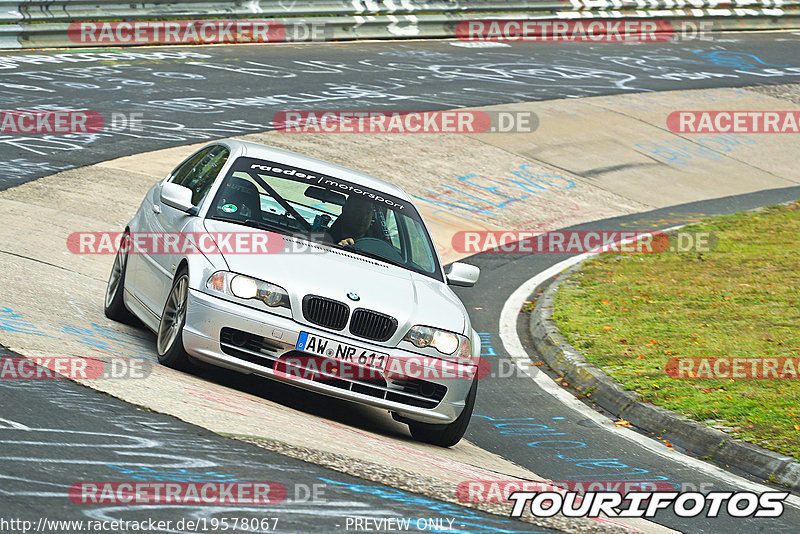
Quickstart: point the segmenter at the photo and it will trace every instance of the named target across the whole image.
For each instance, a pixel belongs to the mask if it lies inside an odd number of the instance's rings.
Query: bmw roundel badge
[[[360,300],[360,296],[357,293],[353,292],[349,292],[348,294],[347,292],[347,297],[351,300],[355,301],[359,301]]]

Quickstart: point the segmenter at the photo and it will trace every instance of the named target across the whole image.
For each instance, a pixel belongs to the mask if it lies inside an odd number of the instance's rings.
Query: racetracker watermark
[[[82,134],[99,132],[104,127],[104,119],[99,113],[92,111],[36,111],[12,110],[0,112],[0,133],[7,134],[30,134],[34,133],[57,134]]]
[[[0,518],[0,532],[26,534],[32,532],[86,532],[93,533],[142,532],[147,533],[180,532],[272,532],[277,531],[279,519],[275,517],[252,517],[240,516],[215,516],[192,519],[163,520],[151,518],[135,519],[107,519],[107,515],[102,519],[68,520],[42,517],[36,522],[12,518],[8,519]]]
[[[323,22],[298,22],[288,23],[272,20],[187,20],[181,21],[84,22],[72,22],[68,29],[68,36],[72,42],[83,44],[127,45],[134,44],[200,44],[233,43],[269,43],[303,41],[325,41],[331,39],[333,27]]]
[[[497,373],[493,373],[491,362],[483,357],[463,358],[456,362],[436,358],[411,355],[403,356],[388,356],[387,354],[363,351],[359,354],[354,347],[340,347],[336,350],[322,348],[330,357],[307,355],[295,355],[281,358],[274,364],[273,369],[276,375],[285,379],[299,379],[319,381],[333,380],[384,380],[384,378],[402,380],[412,379],[455,380],[469,380],[490,377],[509,377],[520,376],[508,364]]]
[[[712,40],[710,34],[713,29],[713,23],[709,21],[697,22],[693,21],[639,20],[515,20],[472,20],[460,22],[456,27],[456,35],[459,39],[467,41],[514,41],[523,40],[546,41],[600,42],[662,42],[674,40]]]
[[[459,110],[437,111],[391,111],[349,110],[347,111],[282,111],[275,114],[272,121],[273,127],[278,131],[284,133],[375,134],[466,134],[489,133],[530,133],[537,129],[539,123],[537,115],[530,111],[481,111]]]
[[[680,517],[697,517],[702,514],[706,517],[717,517],[724,506],[725,511],[729,516],[738,518],[751,517],[780,517],[784,510],[784,501],[788,496],[789,492],[766,492],[759,494],[748,492],[710,492],[706,494],[698,492],[669,492],[637,491],[624,494],[615,492],[588,492],[582,495],[574,491],[561,492],[553,491],[530,492],[526,491],[517,491],[508,497],[514,503],[510,516],[520,518],[526,507],[534,517],[551,517],[559,513],[567,517],[629,517],[654,518],[660,510],[671,509],[672,513]],[[623,502],[627,503],[627,507],[622,508]]]
[[[76,504],[85,505],[99,504],[104,505],[120,504],[127,505],[255,505],[278,504],[284,502],[287,496],[287,487],[277,482],[233,482],[229,483],[215,482],[78,482],[71,486],[68,493],[71,501]]]
[[[144,254],[148,255],[177,254],[183,255],[200,254],[266,254],[289,253],[317,253],[324,252],[320,248],[299,240],[273,232],[263,231],[247,231],[243,232],[135,232],[131,233],[117,232],[74,232],[67,237],[67,248],[71,253],[83,255],[108,254]]]
[[[714,133],[732,133],[749,134],[773,133],[777,134],[800,133],[800,111],[729,111],[673,111],[667,117],[667,128],[674,133],[695,133],[699,134]]]
[[[108,361],[103,361],[91,358],[69,357],[35,357],[30,359],[21,357],[1,357],[0,362],[0,380],[39,380],[62,379],[82,380],[103,379],[140,379],[147,378],[152,370],[152,365],[142,361],[126,358],[114,358]]]
[[[461,503],[510,503],[509,495],[519,491],[530,492],[555,491],[571,491],[583,494],[590,492],[614,492],[624,495],[631,492],[645,491],[660,492],[681,490],[682,491],[710,491],[713,485],[709,483],[696,485],[688,483],[684,484],[664,481],[610,480],[595,480],[543,481],[505,480],[475,480],[460,482],[456,489],[456,496]]]
[[[0,112],[0,133],[7,134],[90,134],[99,132],[105,128],[112,132],[139,132],[143,131],[142,122],[143,114],[139,112],[127,113],[115,112],[111,114],[111,121],[107,124],[103,116],[96,111],[82,110],[10,110]]]
[[[674,357],[669,359],[665,367],[665,373],[672,378],[681,379],[761,379],[796,380],[800,379],[800,357],[747,358],[727,357]]]
[[[521,231],[459,231],[454,234],[451,243],[454,250],[461,253],[509,253],[520,254],[527,253],[560,254],[597,253],[604,252],[627,253],[698,252],[709,252],[716,249],[718,241],[715,235],[709,232],[670,232],[606,231],[563,231],[543,232]]]

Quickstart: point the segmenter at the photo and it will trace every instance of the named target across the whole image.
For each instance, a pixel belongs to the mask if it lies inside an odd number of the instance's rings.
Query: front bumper
[[[194,357],[212,364],[245,373],[253,373],[316,392],[396,412],[405,419],[428,423],[441,424],[454,421],[463,409],[473,380],[466,378],[451,378],[441,371],[442,360],[423,356],[402,349],[371,345],[368,341],[342,336],[337,333],[300,324],[291,319],[250,308],[194,290],[189,291],[186,324],[183,333],[183,340],[186,351]],[[301,331],[357,346],[390,354],[387,370],[393,368],[392,360],[407,361],[410,357],[423,368],[432,370],[417,375],[420,379],[403,380],[392,374],[380,374],[384,381],[363,381],[356,377],[332,380],[315,380],[298,377],[289,377],[272,369],[282,358],[300,354],[294,349]],[[233,344],[228,335],[221,336],[223,329],[247,333],[250,340],[258,343]],[[469,377],[475,375],[474,367],[448,363],[449,368],[456,367],[455,377]]]

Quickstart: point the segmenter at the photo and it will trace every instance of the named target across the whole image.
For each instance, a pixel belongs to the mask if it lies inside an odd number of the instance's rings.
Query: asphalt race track
[[[552,531],[378,485],[212,433],[165,416],[148,412],[118,400],[90,391],[67,380],[17,382],[0,380],[0,400],[3,406],[16,406],[12,421],[0,419],[2,434],[2,482],[3,512],[37,525],[41,517],[51,521],[90,519],[99,520],[142,520],[150,517],[173,521],[173,527],[162,532],[181,532],[176,523],[181,519],[216,518],[277,518],[277,532],[329,531],[344,529],[347,517],[436,519],[457,518],[452,528],[468,532],[548,532]],[[87,480],[103,480],[110,470],[129,480],[148,482],[210,482],[271,481],[283,483],[287,490],[287,502],[271,506],[155,506],[77,506],[66,498],[63,488],[72,485],[78,472]],[[47,467],[34,475],[32,463]]]
[[[388,42],[302,45],[173,47],[0,53],[0,97],[3,109],[90,109],[104,115],[140,113],[142,128],[77,135],[0,135],[0,191],[61,171],[141,152],[273,129],[271,119],[278,111],[313,109],[433,110],[603,95],[797,82],[800,78],[800,37],[789,33],[730,35],[718,40],[652,44],[517,43],[476,49],[446,41]],[[165,415],[149,412],[68,381],[1,382],[0,387],[1,513],[37,521],[40,516],[63,519],[132,518],[143,511],[76,507],[64,498],[64,488],[76,480],[102,480],[111,469],[136,480],[274,480],[286,484],[291,502],[295,490],[325,483],[325,504],[293,501],[294,506],[274,508],[281,532],[343,531],[346,516],[431,518],[457,517],[453,532],[547,532],[551,530],[400,491],[224,437]],[[686,489],[741,490],[742,477],[763,491],[763,481],[740,473],[730,474],[713,466],[699,470],[682,452],[661,451],[613,431],[581,410],[568,405],[528,377],[481,380],[475,415],[464,439],[553,481],[621,480],[670,482]],[[497,371],[508,357],[497,320],[507,299],[523,283],[566,257],[553,255],[481,254],[468,259],[483,270],[477,287],[458,291]],[[800,186],[692,203],[576,226],[569,229],[658,229],[707,216],[744,210],[800,198]],[[397,429],[363,411],[313,395],[293,395],[283,386],[263,394],[258,378],[197,373],[211,381],[263,395],[341,423],[397,433]],[[798,532],[800,507],[794,502],[779,519],[681,518],[664,512],[653,521],[682,532]],[[148,508],[148,517],[202,517],[207,510]],[[523,346],[528,347],[526,316],[521,316],[516,329]],[[12,305],[14,297],[0,290],[0,306]],[[47,477],[31,474],[41,464]],[[214,509],[216,516],[234,511]]]
[[[274,114],[284,110],[329,109],[431,110],[611,94],[793,82],[800,79],[800,66],[795,49],[800,38],[790,33],[741,36],[734,34],[721,40],[653,44],[514,43],[496,48],[462,48],[447,41],[256,46],[251,45],[5,53],[0,54],[0,97],[5,108],[45,109],[54,105],[97,111],[107,119],[114,113],[141,113],[142,131],[124,130],[77,137],[50,135],[18,136],[0,135],[0,154],[8,164],[0,173],[0,189],[45,175],[129,154],[239,134],[270,130]]]

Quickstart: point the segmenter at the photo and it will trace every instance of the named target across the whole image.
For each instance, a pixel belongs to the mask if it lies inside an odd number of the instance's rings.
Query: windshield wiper
[[[267,231],[272,231],[287,235],[292,235],[290,230],[279,225],[266,222],[255,219],[246,219],[244,220],[232,217],[226,217],[217,215],[212,217],[212,220],[219,220],[256,228]]]
[[[378,254],[362,250],[352,245],[347,246],[339,245],[335,245],[338,247],[348,251],[387,263],[393,265],[406,269],[410,269],[407,264],[386,258]]]

